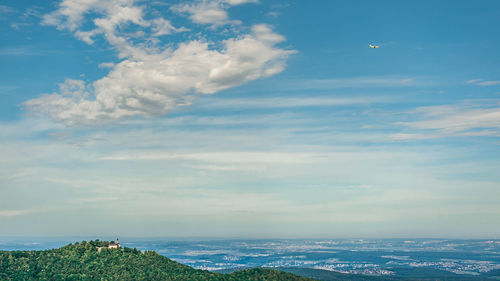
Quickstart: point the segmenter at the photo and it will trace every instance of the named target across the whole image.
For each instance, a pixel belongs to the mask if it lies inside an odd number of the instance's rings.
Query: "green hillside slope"
[[[39,251],[16,251],[10,252],[0,251],[0,280],[139,280],[222,280],[226,281],[241,280],[298,280],[312,280],[288,273],[266,269],[251,269],[233,273],[229,275],[194,269],[171,260],[152,251],[141,252],[135,249],[126,248],[118,249],[104,249],[99,252],[98,247],[107,246],[107,242],[94,241],[84,242],[71,244],[58,249]]]

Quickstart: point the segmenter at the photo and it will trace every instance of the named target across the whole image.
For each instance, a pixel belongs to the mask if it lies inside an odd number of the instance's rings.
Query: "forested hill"
[[[104,249],[98,252],[98,247],[106,247],[109,242],[93,241],[88,242],[84,241],[80,243],[70,244],[61,248],[41,251],[0,251],[0,280],[140,280],[222,280],[226,281],[241,280],[313,280],[288,273],[266,269],[255,269],[245,270],[228,274],[223,274],[194,269],[171,260],[152,251],[142,252],[138,250],[129,248],[113,249]]]

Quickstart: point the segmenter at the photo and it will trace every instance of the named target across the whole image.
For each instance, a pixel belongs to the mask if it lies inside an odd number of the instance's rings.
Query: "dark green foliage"
[[[245,280],[274,281],[290,281],[307,280],[311,280],[293,274],[269,269],[257,268],[252,269],[244,270],[234,272],[229,275],[232,279],[230,280]]]
[[[292,280],[312,280],[287,273],[266,269],[256,269],[246,270],[227,275],[194,269],[171,260],[152,251],[141,252],[136,249],[125,248],[119,249],[103,249],[99,252],[97,247],[106,247],[110,242],[94,240],[94,241],[71,244],[58,249],[39,251],[16,251],[10,252],[0,251],[0,280],[128,280],[219,280],[224,281],[247,280]]]

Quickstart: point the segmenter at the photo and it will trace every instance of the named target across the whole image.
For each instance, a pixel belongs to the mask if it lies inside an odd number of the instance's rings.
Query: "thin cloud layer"
[[[414,112],[420,115],[422,120],[407,122],[398,122],[397,124],[405,126],[410,129],[418,130],[418,133],[405,133],[394,135],[393,138],[397,140],[411,140],[452,136],[500,136],[500,108],[497,106],[485,108],[466,108],[458,106],[446,105],[448,106],[437,106],[421,107]]]
[[[92,45],[94,37],[102,35],[118,52],[118,56],[124,60],[114,66],[105,64],[112,69],[107,76],[90,84],[77,80],[68,79],[60,85],[60,92],[45,95],[25,102],[25,106],[30,110],[43,113],[55,120],[71,126],[101,124],[133,116],[151,117],[164,115],[179,106],[189,105],[197,94],[213,94],[222,90],[237,86],[249,81],[274,75],[284,70],[287,57],[295,52],[275,46],[286,39],[282,36],[273,32],[272,27],[262,24],[252,26],[249,33],[213,43],[202,40],[193,40],[181,43],[175,48],[164,48],[156,37],[190,30],[184,27],[176,27],[169,21],[163,18],[146,19],[144,7],[136,5],[133,0],[110,0],[106,1],[84,0],[64,0],[57,10],[44,17],[44,23],[72,31],[77,38]],[[215,4],[222,7],[256,1],[202,1],[196,5],[209,5]],[[98,15],[93,20],[95,28],[90,30],[82,30],[85,18],[90,11]],[[127,25],[140,30],[133,36],[126,32]],[[144,39],[142,43],[137,43],[136,36]],[[152,47],[148,42],[156,42]]]
[[[29,211],[25,210],[0,210],[0,218],[5,217],[13,217],[23,215],[29,213]]]

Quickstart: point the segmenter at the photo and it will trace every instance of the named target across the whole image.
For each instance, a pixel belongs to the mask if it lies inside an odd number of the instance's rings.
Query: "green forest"
[[[249,269],[227,274],[216,273],[203,270],[197,270],[169,259],[152,251],[142,252],[138,250],[125,247],[118,249],[103,249],[98,252],[98,247],[106,247],[110,242],[97,240],[72,244],[56,249],[39,251],[0,251],[0,280],[124,280],[222,280],[226,281],[239,280],[298,280],[313,280],[288,273],[267,269]]]

